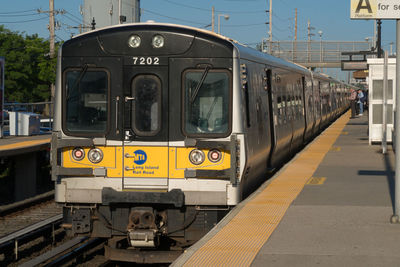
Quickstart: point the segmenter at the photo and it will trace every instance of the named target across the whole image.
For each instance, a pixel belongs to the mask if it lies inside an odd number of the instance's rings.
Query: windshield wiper
[[[206,66],[206,68],[205,68],[201,78],[194,91],[191,97],[191,103],[193,103],[196,98],[199,91],[208,73],[211,68],[210,66]]]
[[[85,64],[82,68],[82,70],[78,77],[74,83],[70,91],[69,89],[69,92],[71,92],[75,91],[76,88],[81,81],[84,76],[86,73],[89,66],[87,65],[89,64]],[[67,98],[68,99],[70,98],[68,92],[66,92]]]

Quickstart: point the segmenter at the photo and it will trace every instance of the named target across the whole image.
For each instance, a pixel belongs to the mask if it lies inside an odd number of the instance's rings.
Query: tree
[[[24,35],[18,32],[13,32],[0,25],[0,56],[4,56],[6,61],[5,70],[5,98],[7,102],[32,102],[45,101],[50,99],[50,84],[55,82],[56,59],[50,59],[48,52],[49,42],[39,38],[37,34],[31,35]]]

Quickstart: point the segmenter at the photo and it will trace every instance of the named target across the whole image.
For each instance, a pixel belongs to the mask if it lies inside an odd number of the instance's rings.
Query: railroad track
[[[114,262],[107,260],[104,256],[104,249],[105,239],[84,237],[68,238],[62,226],[62,207],[60,207],[54,202],[52,192],[50,192],[31,199],[5,206],[0,206],[0,266],[102,266],[115,266]]]
[[[99,239],[92,239],[85,237],[69,238],[61,226],[62,222],[62,207],[58,206],[54,201],[54,191],[52,191],[23,201],[4,206],[0,206],[0,266],[58,266],[67,264],[72,266],[89,264],[95,266],[109,266],[110,262],[105,259],[102,255],[105,240]]]
[[[56,215],[62,214],[62,208],[57,205],[53,200],[49,200],[45,199],[44,201],[27,206],[24,202],[24,206],[19,207],[18,209],[15,205],[10,212],[8,209],[9,213],[2,216],[0,215],[0,237],[4,236],[17,231],[31,225],[42,221]]]
[[[10,264],[33,253],[36,248],[41,247],[39,243],[55,243],[57,238],[60,239],[60,234],[65,235],[63,230],[59,227],[62,221],[62,208],[58,206],[53,199],[54,192],[49,192],[30,199],[0,207],[0,265],[4,264]]]

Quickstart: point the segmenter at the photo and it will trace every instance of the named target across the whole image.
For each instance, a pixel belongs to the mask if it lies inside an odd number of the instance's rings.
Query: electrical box
[[[10,111],[9,114],[9,119],[10,135],[13,136],[28,136],[38,134],[40,134],[40,115],[35,113]]]

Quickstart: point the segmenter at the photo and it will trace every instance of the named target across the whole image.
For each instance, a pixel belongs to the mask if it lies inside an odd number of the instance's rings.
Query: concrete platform
[[[173,266],[289,266],[400,266],[400,224],[391,224],[390,219],[393,214],[394,191],[394,174],[395,164],[393,151],[389,145],[387,155],[382,155],[380,145],[368,145],[368,115],[348,120],[348,112],[327,130],[253,195],[242,203],[206,236],[175,261]],[[324,155],[313,170],[307,166],[310,176],[301,178],[302,166],[316,160],[314,155],[325,149]],[[330,143],[322,142],[323,135],[332,135],[335,139]],[[244,228],[235,228],[231,226],[241,220]],[[279,184],[279,190],[274,193],[275,198],[267,197]],[[258,207],[249,214],[244,212],[250,206]],[[269,210],[275,210],[266,220],[262,219]],[[298,164],[300,159],[301,165],[291,170],[292,165]],[[288,197],[286,192],[297,195]],[[344,126],[335,125],[342,122]],[[240,235],[236,232],[247,233]],[[280,208],[284,211],[278,212]]]
[[[400,266],[399,244],[400,238],[400,225],[391,224],[390,219],[393,214],[394,188],[394,175],[395,163],[393,151],[390,146],[387,154],[383,155],[381,145],[368,146],[368,116],[364,115],[349,121],[336,141],[334,147],[325,157],[313,176],[327,178],[322,185],[306,185],[300,194],[292,204],[279,226],[260,250],[251,266]]]
[[[51,134],[43,134],[45,135],[23,136],[6,136],[0,139],[0,157],[7,156],[14,156],[34,152],[48,148],[50,148]]]

